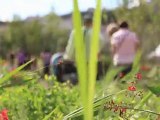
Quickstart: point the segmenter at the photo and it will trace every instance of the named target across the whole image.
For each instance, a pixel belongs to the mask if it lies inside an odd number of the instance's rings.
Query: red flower
[[[136,87],[134,86],[129,86],[128,89],[130,91],[136,91]]]
[[[135,78],[137,78],[139,80],[143,79],[142,78],[142,74],[141,73],[137,73],[135,76]]]
[[[0,117],[1,115],[2,120],[9,120],[7,113],[9,111],[5,109],[0,112]]]

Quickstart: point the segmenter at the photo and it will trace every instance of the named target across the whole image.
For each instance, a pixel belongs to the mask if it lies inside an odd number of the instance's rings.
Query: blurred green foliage
[[[59,84],[61,83],[56,82],[54,77],[49,77],[49,79],[45,81],[47,85],[47,87],[42,84],[41,82],[37,82],[37,79],[32,80],[24,85],[20,86],[14,86],[6,88],[1,92],[0,99],[1,103],[0,105],[0,109],[4,109],[4,108],[8,109],[9,113],[9,118],[12,120],[41,120],[47,116],[52,110],[56,110],[53,114],[49,116],[49,119],[54,119],[54,120],[58,119],[68,113],[68,111],[71,111],[80,106],[78,103],[79,91],[78,93],[77,88],[72,88],[71,90],[72,85],[70,85],[70,83]]]
[[[15,77],[13,74],[11,79],[15,80],[19,80],[25,84],[18,85],[2,86],[0,89],[0,109],[6,108],[9,112],[9,116],[11,120],[42,120],[51,119],[56,120],[61,119],[72,111],[82,106],[82,101],[81,103],[80,98],[78,86],[73,86],[69,83],[59,84],[53,76],[47,77],[44,80],[37,76],[28,76],[29,73],[23,73],[24,76],[18,78],[16,77],[23,74],[19,70]],[[40,20],[38,18],[33,20],[22,21],[17,17],[15,17],[15,20],[10,23],[8,28],[1,33],[0,31],[1,55],[5,55],[7,51],[12,50],[16,50],[20,48],[24,48],[33,54],[39,54],[43,49],[47,48],[53,51],[53,52],[57,50],[57,47],[65,45],[68,37],[69,30],[60,28],[59,26],[60,24],[61,18],[57,16],[53,13],[51,13]],[[125,6],[129,3],[126,2],[125,5],[111,12],[113,14],[108,14],[108,12],[102,12],[104,19],[102,23],[107,23],[106,21],[111,20],[109,15],[112,15],[118,21],[122,20],[126,20],[130,23],[130,28],[135,31],[138,35],[141,42],[142,50],[143,54],[146,54],[155,48],[159,43],[159,39],[160,25],[159,27],[160,16],[159,9],[160,5],[158,0],[153,0],[150,4],[144,3],[137,7],[129,9]],[[115,95],[110,99],[119,103],[124,101],[128,104],[133,103],[134,107],[144,110],[143,112],[139,110],[140,111],[127,110],[128,119],[137,120],[135,119],[148,120],[156,119],[158,116],[150,113],[146,110],[152,110],[156,113],[160,111],[159,101],[159,97],[156,96],[159,91],[159,88],[151,87],[156,85],[159,86],[160,72],[160,68],[156,66],[156,70],[153,65],[149,72],[142,71],[143,78],[137,86],[138,90],[144,89],[144,95],[143,99],[138,98],[134,100],[125,96],[125,94]],[[98,81],[96,84],[96,89],[95,100],[104,100],[98,107],[98,113],[94,114],[94,119],[98,120],[105,119],[121,119],[117,113],[108,110],[104,110],[104,102],[107,102],[107,100],[103,98],[109,94],[116,93],[128,87],[128,82],[123,83],[118,81],[112,81],[115,71],[110,71],[106,77],[106,80],[102,81]],[[3,71],[3,67],[1,67],[2,79],[4,78],[3,75],[11,77],[8,72],[4,73]],[[129,75],[131,76],[126,77],[127,81],[134,80],[134,73]],[[15,84],[20,81],[14,81],[14,85]],[[138,67],[133,71],[137,72]],[[136,63],[140,67],[140,63]],[[97,112],[97,108],[93,110]],[[29,79],[29,82],[24,82]],[[151,85],[147,88],[146,85]],[[7,80],[11,78],[7,78]]]
[[[80,96],[79,86],[73,86],[69,83],[57,83],[55,76],[47,76],[43,79],[39,76],[37,72],[22,71],[18,68],[11,72],[7,71],[4,71],[5,67],[3,70],[4,65],[2,64],[5,62],[0,61],[1,68],[0,69],[1,76],[0,80],[1,80],[7,77],[7,81],[6,85],[2,85],[0,88],[0,110],[5,109],[9,111],[8,115],[11,120],[60,120],[68,118],[75,120],[83,120],[82,116],[82,102]],[[125,91],[128,87],[128,82],[135,80],[135,75],[130,75],[125,83],[122,83],[122,81],[113,81],[113,78],[116,72],[114,69],[109,72],[107,76],[103,80],[97,81],[96,86],[96,90],[94,102],[94,120],[111,119],[119,119],[119,112],[115,112],[103,108],[108,101],[113,100],[117,103],[123,102],[127,104],[132,104],[134,108],[139,109],[137,110],[127,109],[126,115],[127,115],[129,119],[138,120],[136,119],[147,120],[157,119],[157,115],[160,110],[159,102],[159,98],[155,92],[155,90],[159,92],[159,88],[152,87],[153,86],[159,86],[159,81],[160,77],[159,75],[160,71],[160,67],[156,66],[156,70],[152,64],[152,68],[148,71],[141,71],[142,75],[142,80],[138,81],[137,87],[137,91],[143,90],[143,99],[137,96],[135,100],[131,97],[127,97]],[[151,87],[155,89],[154,91],[150,89]],[[129,94],[133,95],[133,91]],[[11,83],[8,81],[12,81]]]
[[[22,49],[26,50],[30,53],[37,55],[38,54],[45,49],[49,49],[50,51],[54,52],[60,47],[65,47],[68,37],[69,30],[64,28],[62,29],[60,28],[61,20],[62,22],[61,18],[56,15],[52,12],[47,15],[43,17],[36,17],[32,18],[32,17],[25,20],[17,19],[17,17],[15,17],[13,21],[9,23],[9,24],[6,29],[1,32],[0,33],[1,50],[0,53],[1,55],[5,56],[7,52],[13,50],[13,51],[17,51],[18,49]]]
[[[53,52],[55,52],[61,47],[65,47],[68,39],[70,30],[66,27],[67,28],[63,27],[62,23],[63,19],[55,14],[54,12],[50,12],[49,14],[43,17],[39,17],[32,19],[32,17],[25,20],[21,20],[18,16],[15,16],[13,21],[9,23],[8,27],[3,30],[0,31],[0,55],[5,56],[7,52],[12,50],[16,51],[20,48],[24,48],[25,49],[30,53],[34,54],[39,55],[39,53],[45,49],[49,49]],[[141,42],[141,46],[143,51],[143,55],[147,54],[151,51],[155,49],[155,48],[159,43],[160,24],[159,23],[160,19],[160,15],[159,11],[160,7],[160,4],[158,0],[153,0],[149,3],[144,2],[144,0],[140,0],[141,3],[139,7],[135,7],[131,9],[127,8],[128,3],[130,2],[128,0],[124,0],[124,4],[122,5],[118,8],[112,11],[109,11],[105,9],[102,10],[102,25],[106,26],[109,23],[114,21],[118,22],[122,20],[125,20],[129,22],[130,28],[132,30],[136,32]]]

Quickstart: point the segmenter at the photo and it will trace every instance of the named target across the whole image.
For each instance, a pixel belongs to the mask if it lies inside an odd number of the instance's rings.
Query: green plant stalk
[[[150,110],[137,109],[133,108],[128,108],[124,106],[120,106],[124,108],[125,107],[127,109],[129,109],[133,111],[131,112],[135,111],[148,113],[158,115],[160,115],[160,114]],[[123,118],[119,116],[118,118],[123,120]],[[130,118],[132,116],[131,114]]]
[[[153,94],[149,91],[148,93],[137,105],[132,109],[130,117],[134,116],[133,115],[134,110],[136,110],[141,109],[141,108],[145,103],[145,101],[146,103]]]
[[[88,80],[88,84],[87,89],[88,87],[87,95],[88,93],[87,108],[87,113],[86,120],[93,120],[93,103],[95,90],[95,86],[97,71],[98,52],[99,48],[99,37],[100,37],[99,35],[101,23],[101,0],[97,0],[97,4],[96,9],[94,13],[93,26],[93,30],[91,42],[90,54],[89,61],[89,70],[88,74],[89,78]]]
[[[46,117],[41,120],[48,120],[57,109],[56,107],[56,109],[52,110],[49,114],[45,116]]]
[[[133,64],[133,68],[137,68],[136,67],[140,65],[141,55],[142,57],[142,51],[140,50],[138,50],[135,57]],[[134,70],[135,69],[133,69],[133,70]],[[133,71],[132,70],[132,72],[133,72]]]
[[[80,88],[81,96],[84,108],[84,116],[86,120],[87,118],[86,119],[87,114],[87,101],[86,103],[87,97],[87,68],[86,59],[85,48],[83,40],[83,36],[81,23],[81,19],[80,12],[78,6],[78,1],[76,0],[74,0],[74,5],[73,18],[74,34],[74,38],[75,54],[76,62],[78,71],[78,75],[80,84]]]
[[[145,112],[157,115],[160,115],[160,114],[150,110],[137,109],[132,108],[128,108],[126,109],[131,109],[135,111],[138,111]]]
[[[140,109],[149,99],[153,94],[151,94],[153,93],[149,91],[149,92],[140,102],[140,103],[135,106],[135,109]]]

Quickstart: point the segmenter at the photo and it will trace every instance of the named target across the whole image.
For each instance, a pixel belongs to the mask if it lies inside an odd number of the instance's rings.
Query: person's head
[[[92,15],[88,14],[84,16],[84,26],[87,27],[91,27],[92,25],[93,20],[92,19]]]
[[[119,25],[120,28],[125,28],[125,29],[129,28],[129,26],[127,22],[126,21],[122,21]]]
[[[111,23],[107,26],[106,31],[107,34],[110,38],[113,34],[114,33],[118,30],[118,24],[114,23]]]

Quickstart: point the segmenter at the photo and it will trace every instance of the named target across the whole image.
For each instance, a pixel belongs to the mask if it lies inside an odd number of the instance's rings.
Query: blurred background
[[[72,11],[73,5],[72,0],[67,0],[67,2],[64,0],[19,0],[2,0],[0,6],[0,56],[5,59],[7,54],[12,51],[16,52],[20,49],[24,48],[23,49],[34,55],[39,55],[42,50],[43,52],[45,48],[55,53],[58,49],[63,48],[66,46],[68,38],[72,28]],[[123,20],[127,20],[129,23],[131,29],[137,33],[140,40],[144,56],[156,48],[160,42],[159,37],[160,39],[160,12],[159,14],[160,5],[159,0],[102,0],[102,21],[101,30],[103,37],[107,40],[106,34],[105,33],[107,25],[111,22]],[[96,0],[79,0],[79,6],[81,11],[82,17],[89,12],[93,12],[95,6]],[[109,54],[109,49],[107,46],[106,50]]]
[[[71,32],[73,28],[72,23],[73,0],[1,0],[0,7],[0,120],[3,111],[9,111],[8,114],[10,120],[48,120],[46,119],[60,120],[65,116],[78,118],[77,113],[81,120],[81,106],[83,102],[80,98],[80,91],[79,86],[75,85],[78,81],[76,67],[72,61],[63,61],[61,52],[66,46]],[[100,79],[96,82],[95,91],[95,100],[99,102],[94,102],[95,118],[96,120],[109,119],[121,119],[121,113],[125,112],[124,119],[141,120],[160,120],[160,107],[159,103],[160,89],[159,85],[160,75],[160,64],[153,64],[158,62],[160,63],[160,59],[156,60],[152,51],[158,50],[159,59],[160,57],[160,0],[102,0],[101,33],[107,44],[104,48],[103,55],[105,62],[103,60],[97,63],[101,68],[97,67],[98,74],[96,79]],[[133,71],[128,75],[125,78],[123,72],[118,72],[123,69],[111,64],[112,58],[110,47],[109,38],[106,33],[107,26],[112,22],[118,22],[124,20],[128,22],[130,30],[136,33],[140,41],[140,46],[142,50],[142,60],[140,63],[140,53],[138,56],[133,67]],[[78,0],[82,18],[89,13],[93,13],[97,0]],[[82,62],[81,70],[84,68],[88,76],[80,77],[78,78],[92,78],[93,73],[91,76],[88,69],[93,67],[84,67]],[[90,101],[88,95],[92,96],[93,90],[84,89],[86,93],[85,97]],[[92,82],[87,80],[87,87],[83,83],[81,89],[89,87]],[[115,108],[107,107],[113,101],[115,102]],[[131,109],[126,107],[129,105],[133,105],[135,112]],[[125,103],[125,111],[121,111],[121,107]],[[147,56],[152,53],[150,57],[154,59],[150,61]],[[128,90],[123,94],[118,94],[124,90]],[[67,82],[62,84],[58,82]],[[118,80],[115,79],[117,76]],[[22,66],[18,68],[17,66]]]

